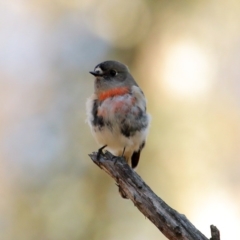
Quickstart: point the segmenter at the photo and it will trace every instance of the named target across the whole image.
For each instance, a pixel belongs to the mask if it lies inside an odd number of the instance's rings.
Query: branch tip
[[[220,232],[217,228],[216,226],[212,225],[210,226],[211,232],[211,236],[210,240],[220,240]]]

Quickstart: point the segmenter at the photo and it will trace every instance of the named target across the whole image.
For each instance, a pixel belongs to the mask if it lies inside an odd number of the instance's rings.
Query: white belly
[[[106,149],[110,151],[113,155],[117,156],[121,156],[123,152],[124,148],[125,148],[124,156],[128,159],[132,154],[134,151],[138,151],[141,145],[145,140],[147,133],[147,129],[142,131],[137,131],[134,135],[129,137],[125,137],[120,131],[120,130],[115,128],[114,131],[110,131],[107,127],[103,127],[100,132],[96,127],[92,129],[92,133],[94,137],[100,146],[102,146],[107,145]]]
[[[127,126],[136,126],[139,122],[144,121],[140,118],[138,118],[139,109],[144,112],[145,112],[145,102],[143,102],[142,98],[138,99],[140,94],[138,88],[137,89],[138,92],[134,95],[127,94],[123,96],[119,96],[109,99],[111,98],[105,100],[98,109],[98,116],[101,116],[104,120],[104,125],[100,127],[92,124],[94,117],[92,112],[93,106],[93,101],[98,97],[94,94],[87,102],[87,120],[90,127],[93,135],[96,140],[101,147],[107,145],[106,149],[110,151],[113,155],[117,156],[121,156],[124,150],[124,155],[127,160],[132,156],[133,152],[138,151],[141,146],[145,140],[148,132],[148,125],[141,129],[134,130],[134,132],[128,136],[125,136],[122,132],[120,127],[122,123],[122,121],[126,121]],[[149,115],[145,113],[145,117],[145,121],[149,122]],[[135,105],[132,104],[135,100]]]

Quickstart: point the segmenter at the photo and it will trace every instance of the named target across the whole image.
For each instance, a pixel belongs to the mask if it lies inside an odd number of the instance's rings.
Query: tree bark
[[[216,226],[212,225],[210,226],[211,230],[211,234],[213,236],[209,239],[212,240],[220,240],[220,233]]]
[[[194,226],[184,215],[179,213],[166,204],[162,199],[157,196],[135,171],[133,171],[122,157],[114,157],[111,153],[107,152],[104,154],[97,154],[95,152],[89,155],[94,163],[97,165],[113,178],[116,182],[117,186],[119,187],[119,191],[123,197],[130,199],[143,215],[147,217],[168,239],[173,240],[207,240],[209,239],[199,231]],[[215,226],[211,225],[211,230],[212,236],[209,240],[220,240],[220,236],[219,232]]]

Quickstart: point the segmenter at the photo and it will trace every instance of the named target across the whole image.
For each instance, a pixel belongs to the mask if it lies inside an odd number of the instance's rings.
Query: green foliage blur
[[[89,73],[99,62],[107,60],[117,60],[126,64],[144,92],[148,101],[148,110],[152,117],[150,133],[137,171],[150,187],[171,206],[188,217],[193,224],[209,238],[211,223],[220,229],[222,239],[240,239],[238,228],[240,224],[240,79],[240,2],[233,0],[188,1],[146,0],[85,0],[21,1],[15,0],[5,1],[1,0],[0,5],[0,148],[0,240],[119,240],[128,239],[135,240],[166,239],[133,205],[130,201],[122,199],[112,179],[92,163],[87,155],[98,148],[86,123],[85,105],[86,99],[93,93],[93,78]]]

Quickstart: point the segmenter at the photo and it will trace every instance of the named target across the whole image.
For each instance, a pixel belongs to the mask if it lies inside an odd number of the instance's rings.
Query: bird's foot
[[[100,160],[100,156],[103,155],[103,151],[102,150],[106,147],[108,146],[106,145],[104,145],[104,146],[98,149],[97,156],[97,160],[99,161]]]
[[[119,157],[126,158],[124,156],[125,150],[125,146],[122,153],[122,155],[117,157],[118,156],[114,156],[113,155],[112,160],[114,160],[114,165],[115,165]]]

